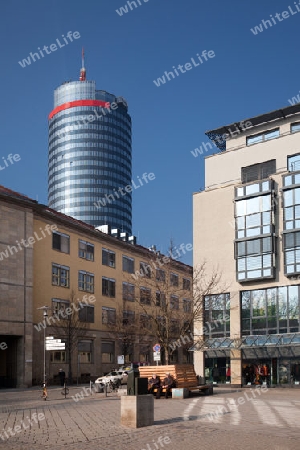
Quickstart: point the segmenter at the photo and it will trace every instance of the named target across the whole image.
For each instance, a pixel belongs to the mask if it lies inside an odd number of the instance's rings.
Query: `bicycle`
[[[119,379],[115,381],[109,380],[109,381],[105,383],[106,392],[109,393],[114,392],[118,392],[118,390],[120,386],[121,383]]]

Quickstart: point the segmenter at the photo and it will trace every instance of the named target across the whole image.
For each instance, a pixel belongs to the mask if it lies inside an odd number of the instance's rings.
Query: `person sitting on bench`
[[[156,397],[158,398],[160,397],[160,393],[161,385],[160,377],[153,373],[152,378],[151,377],[148,381],[148,392],[149,394],[153,394],[154,389],[157,389]]]
[[[165,394],[165,398],[167,399],[172,387],[175,387],[175,383],[174,378],[170,375],[169,371],[167,374],[166,372],[166,377],[164,378],[163,383],[161,389],[165,389],[166,390]],[[160,391],[161,393],[161,390]]]

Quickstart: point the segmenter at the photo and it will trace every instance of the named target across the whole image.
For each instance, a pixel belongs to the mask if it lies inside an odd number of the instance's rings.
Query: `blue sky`
[[[133,123],[133,180],[145,172],[155,174],[155,180],[133,192],[133,231],[141,245],[148,246],[154,244],[163,252],[167,252],[170,238],[178,245],[192,242],[192,193],[204,187],[204,155],[195,158],[190,152],[207,140],[204,131],[289,105],[288,100],[299,93],[300,88],[298,39],[299,35],[300,15],[292,0],[269,0],[248,2],[216,0],[139,0],[141,5],[121,16],[115,11],[128,3],[124,0],[51,0],[47,2],[34,0],[12,0],[1,4],[0,33],[2,67],[1,74],[1,138],[0,165],[9,154],[19,154],[21,159],[0,171],[0,184],[36,199],[41,203],[47,204],[48,115],[53,108],[53,90],[66,80],[78,80],[81,63],[81,47],[85,46],[87,78],[96,80],[97,89],[103,89],[126,98]],[[158,87],[152,82],[167,71],[196,59],[203,50],[213,50],[216,56]],[[81,37],[23,68],[17,63],[45,45],[49,47],[69,31],[80,33]],[[294,12],[271,27],[256,35],[249,30],[275,14],[290,11]],[[181,261],[192,263],[191,251]]]

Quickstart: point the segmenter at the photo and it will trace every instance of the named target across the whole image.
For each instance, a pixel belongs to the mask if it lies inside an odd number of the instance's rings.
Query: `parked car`
[[[116,370],[120,371],[124,371],[122,372],[126,371],[127,372],[131,370],[132,369],[131,365],[125,365],[120,367]]]
[[[112,371],[110,372],[104,376],[97,378],[95,381],[96,384],[101,383],[99,384],[104,384],[110,381],[115,382],[118,380],[120,380],[121,384],[127,384],[127,381],[128,375],[127,371]]]

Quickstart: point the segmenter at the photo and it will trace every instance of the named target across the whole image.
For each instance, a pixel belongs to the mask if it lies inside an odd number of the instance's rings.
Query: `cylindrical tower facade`
[[[132,198],[130,188],[124,191],[124,187],[131,185],[131,167],[132,162],[131,141],[131,119],[126,101],[121,97],[117,97],[104,91],[97,91],[95,81],[84,81],[66,82],[56,89],[54,95],[54,109],[49,115],[49,149],[48,172],[48,203],[51,208],[94,226],[109,225],[131,234],[132,218]]]

